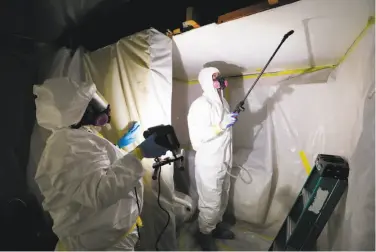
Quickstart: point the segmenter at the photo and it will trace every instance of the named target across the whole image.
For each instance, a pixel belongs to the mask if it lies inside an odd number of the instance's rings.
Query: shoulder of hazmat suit
[[[222,100],[213,84],[212,74],[219,72],[217,68],[210,67],[202,69],[198,78],[203,91],[203,95],[194,101],[190,107],[187,119],[190,139],[193,148],[196,152],[195,161],[195,173],[197,188],[199,199],[198,207],[200,212],[198,220],[200,231],[205,234],[210,233],[222,219],[222,216],[227,206],[229,187],[229,178],[227,171],[232,167],[232,132],[231,127],[223,131],[219,126],[225,115],[230,113],[229,106],[222,94]]]
[[[53,132],[47,141],[46,146],[42,154],[35,177],[37,183],[44,197],[43,208],[50,213],[54,223],[53,229],[66,250],[104,250],[118,248],[124,249],[133,248],[134,244],[121,244],[129,242],[124,240],[124,236],[134,225],[139,214],[134,189],[136,188],[141,208],[143,191],[141,180],[143,173],[143,168],[138,158],[132,154],[127,155],[110,142],[82,128],[74,129],[68,127],[79,122],[96,90],[95,84],[89,83],[78,83],[66,78],[47,80],[42,86],[34,86],[37,120],[39,125]]]

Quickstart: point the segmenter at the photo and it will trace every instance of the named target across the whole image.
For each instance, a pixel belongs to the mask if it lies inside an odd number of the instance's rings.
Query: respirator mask
[[[223,90],[228,86],[228,82],[224,77],[219,75],[220,76],[218,76],[214,79],[214,83],[213,83],[215,88],[218,89]]]
[[[110,123],[111,119],[110,112],[110,104],[107,103],[104,98],[103,98],[96,93],[95,93],[93,97],[89,103],[81,120],[74,128],[78,128],[82,126],[88,125],[99,126],[103,126],[109,123]]]

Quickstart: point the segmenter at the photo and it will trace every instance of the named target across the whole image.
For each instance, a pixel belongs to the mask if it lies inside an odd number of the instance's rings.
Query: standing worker
[[[197,240],[203,250],[218,250],[216,246],[214,238],[221,239],[234,239],[234,233],[230,231],[222,221],[222,218],[228,203],[230,184],[230,177],[228,173],[231,171],[232,163],[232,127],[237,120],[238,114],[230,112],[229,105],[223,95],[223,90],[227,87],[228,83],[220,74],[219,70],[212,67],[201,69],[198,78],[203,91],[203,95],[194,101],[191,106],[187,117],[190,138],[193,149],[196,151],[195,162],[195,175],[199,199],[198,206],[199,213],[198,222],[199,229],[197,233]]]
[[[68,251],[89,250],[133,250],[138,238],[137,229],[143,202],[143,191],[142,178],[144,170],[140,160],[144,157],[148,158],[157,157],[165,154],[167,150],[154,142],[154,136],[149,137],[133,151],[127,154],[112,143],[90,131],[88,127],[93,126],[103,126],[110,121],[110,106],[96,94],[95,84],[82,82],[78,83],[67,78],[59,78],[46,81],[42,86],[34,86],[37,122],[40,126],[53,132],[48,139],[37,169],[35,179],[44,198],[43,209],[49,212],[53,220],[53,230],[59,239],[56,249]],[[128,137],[123,137],[122,146],[126,145],[123,140]]]

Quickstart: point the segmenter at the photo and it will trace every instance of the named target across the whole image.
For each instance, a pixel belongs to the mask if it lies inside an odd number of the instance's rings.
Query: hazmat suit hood
[[[69,78],[55,78],[46,80],[43,85],[34,85],[33,90],[34,94],[37,96],[35,100],[36,108],[36,118],[39,125],[44,128],[50,130],[55,130],[68,127],[77,123],[81,120],[88,105],[96,92],[96,87],[94,83],[79,82]]]
[[[200,72],[198,76],[198,79],[205,96],[210,100],[212,101],[221,103],[221,100],[217,90],[214,86],[213,83],[212,75],[220,71],[216,68],[212,67],[206,67],[208,68],[203,68]]]

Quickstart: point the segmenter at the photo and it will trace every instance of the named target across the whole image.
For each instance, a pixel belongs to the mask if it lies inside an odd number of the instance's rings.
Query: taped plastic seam
[[[304,151],[300,151],[299,153],[302,163],[303,166],[307,174],[308,175],[309,175],[312,169],[310,165],[307,157]]]
[[[293,69],[280,71],[278,72],[267,72],[262,75],[264,77],[273,77],[291,75],[310,73],[326,69],[334,68],[337,65],[328,65],[326,66],[321,66],[310,68]],[[239,78],[244,80],[249,79],[257,78],[258,76],[257,72],[256,74],[250,74],[239,76],[229,76],[226,78],[233,79],[237,79]],[[174,78],[174,80],[182,83],[186,83],[189,85],[194,85],[198,84],[198,80],[185,81]]]
[[[289,70],[285,70],[277,72],[267,72],[263,74],[263,77],[273,77],[287,75],[301,74],[314,72],[317,71],[330,68],[334,68],[344,61],[349,53],[352,51],[363,37],[366,32],[375,22],[375,17],[371,16],[368,21],[366,26],[365,27],[359,35],[354,41],[347,51],[343,56],[338,62],[338,63],[333,65],[329,65],[319,66],[311,68],[293,69]],[[228,78],[241,78],[246,79],[253,78],[257,78],[258,74],[256,73],[254,74],[249,74],[241,76],[228,76]],[[190,85],[193,85],[198,84],[198,80],[185,81],[177,79],[174,80],[181,82],[185,82]],[[261,73],[261,69],[259,69],[260,71]]]
[[[262,77],[279,76],[286,74],[292,74],[305,73],[312,72],[320,70],[327,68],[335,67],[341,64],[347,57],[356,47],[361,40],[363,39],[369,28],[371,28],[375,23],[375,17],[373,16],[369,18],[369,19],[366,26],[355,40],[343,57],[340,59],[339,63],[333,66],[323,67],[319,67],[312,69],[305,69],[297,70],[283,71],[276,73],[267,73]],[[299,153],[300,159],[301,157],[302,164],[308,176],[310,174],[311,168],[307,157],[304,152],[305,151],[300,151]],[[256,73],[255,75],[251,75],[243,76],[243,79],[252,78],[254,78],[258,76]]]
[[[337,88],[337,92],[341,91],[341,96],[334,100],[338,107],[343,106],[341,110],[332,111],[337,114],[336,119],[327,123],[334,123],[340,125],[336,130],[332,129],[331,133],[335,133],[337,145],[343,147],[338,149],[336,154],[344,155],[349,161],[350,169],[348,191],[344,196],[320,238],[320,249],[327,250],[349,250],[358,251],[375,249],[375,228],[374,224],[375,216],[374,202],[375,198],[375,184],[374,175],[375,165],[374,148],[375,144],[374,135],[375,106],[374,98],[368,100],[369,91],[375,89],[375,44],[375,29],[368,29],[363,38],[351,52],[343,63],[338,67],[329,80],[330,85]],[[328,140],[327,149],[331,147]]]
[[[353,43],[342,58],[339,61],[337,65],[340,65],[347,57],[356,47],[358,44],[363,38],[366,34],[369,28],[371,28],[375,23],[375,18],[376,17],[372,16],[368,19],[367,25],[366,26],[355,40]]]
[[[116,44],[111,45],[86,55],[85,60],[87,69],[99,90],[111,105],[113,119],[111,123],[111,130],[103,129],[101,133],[108,139],[114,142],[118,139],[118,132],[125,128],[129,121],[140,121],[140,133],[135,143],[126,150],[131,150],[143,140],[142,132],[149,127],[162,124],[170,124],[171,118],[172,70],[172,44],[169,38],[153,29],[148,29],[119,40]],[[141,236],[146,238],[141,240],[140,247],[145,250],[155,250],[155,242],[159,233],[167,222],[167,216],[159,207],[157,203],[157,182],[151,179],[153,160],[144,160],[143,164],[146,171],[145,176],[144,205],[141,217],[142,217],[144,226],[141,230]],[[171,218],[170,224],[164,234],[159,244],[159,250],[176,250],[176,242],[174,216],[172,210],[172,201],[174,193],[174,189],[172,181],[173,171],[171,167],[166,166],[162,168],[161,197],[162,205],[170,212]]]
[[[238,221],[244,221],[252,226],[257,233],[271,237],[275,236],[299,193],[307,177],[309,161],[313,162],[319,153],[337,154],[347,158],[351,158],[363,127],[362,118],[365,99],[372,89],[368,87],[374,82],[374,31],[369,25],[366,33],[360,41],[354,44],[342,63],[337,67],[331,66],[303,74],[274,75],[269,78],[262,78],[246,102],[246,110],[241,115],[238,122],[234,127],[234,165],[243,167],[232,170],[239,177],[232,181],[230,208]],[[356,250],[369,249],[374,240],[371,236],[374,232],[373,220],[374,215],[372,191],[366,185],[374,190],[374,181],[366,181],[374,176],[370,175],[374,161],[364,160],[361,169],[369,169],[364,174],[355,171],[357,164],[351,166],[350,177],[355,175],[349,188],[352,194],[351,205],[345,206],[350,196],[337,208],[345,210],[346,216],[336,212],[331,218],[338,225],[332,224],[330,232],[323,233],[319,242],[320,249],[341,248],[338,250],[347,250],[346,246]],[[173,106],[173,124],[183,145],[189,148],[189,140],[185,118],[181,118],[181,114],[186,115],[190,104],[201,93],[199,85],[187,85],[181,81],[181,85],[174,85]],[[253,83],[251,78],[233,78],[230,84],[230,106],[234,107]],[[185,182],[192,197],[196,197],[194,175],[194,152],[188,151],[189,181]],[[360,198],[364,208],[356,207],[356,197]],[[301,152],[304,151],[306,157],[302,159]],[[367,241],[359,238],[362,233]],[[356,241],[352,236],[357,237],[361,242]],[[180,97],[188,97],[184,102]],[[368,198],[363,198],[365,191]],[[375,116],[369,116],[371,120]]]
[[[369,87],[374,81],[374,64],[373,43],[373,29],[367,29],[367,33],[357,46],[335,70],[326,69],[298,76],[280,76],[260,79],[260,85],[256,86],[246,102],[246,110],[242,114],[234,128],[234,163],[245,169],[234,169],[234,173],[240,175],[232,184],[230,204],[237,220],[241,220],[263,229],[261,234],[274,237],[307,178],[307,170],[303,168],[299,152],[303,150],[307,159],[313,161],[319,153],[337,154],[349,158],[353,153],[363,127],[361,118],[364,102],[371,89]],[[183,106],[181,99],[174,99],[173,108],[181,113],[188,108],[190,103],[200,94],[199,85],[174,85],[175,95],[180,97],[186,93],[189,101]],[[369,232],[373,229],[362,215],[361,209],[355,208],[356,203],[346,208],[348,222],[356,226],[358,231],[369,237]],[[238,78],[231,81],[230,104],[233,108],[254,81]],[[185,121],[181,118],[172,122],[179,130],[179,137],[184,145],[190,145],[184,129]],[[354,183],[348,188],[360,197],[365,189],[360,186],[375,183],[370,181],[366,183]],[[346,238],[348,245],[361,250],[365,247],[354,240]],[[188,156],[190,174],[194,171],[194,152]],[[335,238],[333,232],[339,228],[332,225],[330,240],[340,244],[340,240],[345,238]],[[190,176],[189,189],[193,198],[195,194],[193,176]],[[371,204],[371,196],[363,202],[368,208]],[[365,180],[365,176],[355,173],[360,181]],[[332,219],[339,219],[336,213]],[[359,224],[355,224],[354,220],[360,220]],[[321,247],[325,249],[325,244],[321,242]],[[355,171],[350,171],[352,177]]]

